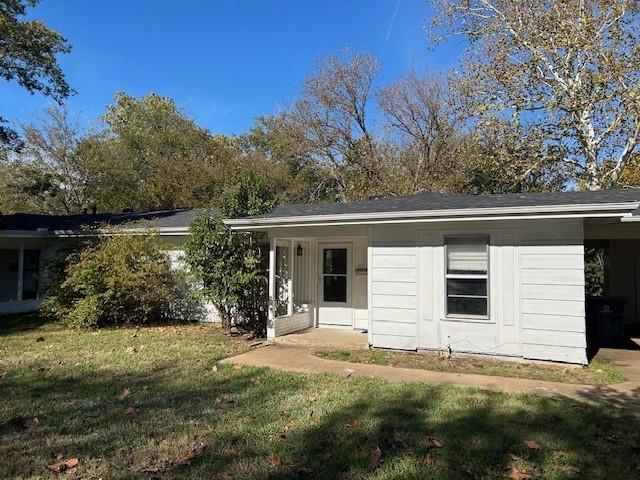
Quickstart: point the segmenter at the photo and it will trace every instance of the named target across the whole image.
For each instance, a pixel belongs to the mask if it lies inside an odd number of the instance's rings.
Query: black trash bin
[[[618,343],[624,340],[624,310],[627,299],[622,297],[587,297],[586,306],[587,328],[587,334],[588,342],[591,347],[599,347],[614,346]]]

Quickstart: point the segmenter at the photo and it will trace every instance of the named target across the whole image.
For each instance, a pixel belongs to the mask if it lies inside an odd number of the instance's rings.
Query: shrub
[[[51,290],[44,306],[47,311],[76,327],[91,328],[107,326],[142,325],[174,319],[175,305],[179,302],[180,278],[171,270],[169,258],[160,249],[153,235],[115,235],[101,238],[96,244],[87,246],[80,252],[66,257],[66,277],[58,287]]]
[[[223,222],[223,218],[262,214],[269,211],[276,201],[262,177],[251,171],[237,170],[225,186],[223,202],[220,209],[221,214],[216,216],[206,212],[195,220],[190,227],[190,236],[185,249],[186,259],[192,270],[202,287],[198,294],[213,303],[220,313],[223,324],[228,327],[232,322],[236,325],[244,327],[259,335],[265,332],[268,307],[268,279],[266,273],[268,257],[265,253],[266,238],[262,235],[232,232]]]

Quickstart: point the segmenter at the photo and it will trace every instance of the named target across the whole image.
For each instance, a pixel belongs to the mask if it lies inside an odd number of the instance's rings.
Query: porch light
[[[298,256],[302,256],[303,254],[303,248],[301,244],[299,244],[297,245],[296,254]]]

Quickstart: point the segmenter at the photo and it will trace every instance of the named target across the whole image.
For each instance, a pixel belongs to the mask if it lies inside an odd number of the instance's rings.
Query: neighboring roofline
[[[477,208],[400,211],[382,212],[310,215],[271,217],[251,217],[223,220],[233,230],[249,230],[299,226],[344,225],[389,223],[461,221],[482,220],[498,220],[514,218],[525,219],[552,218],[575,218],[623,216],[640,207],[640,201],[628,202],[584,204],[573,204]]]
[[[160,236],[183,236],[189,234],[189,227],[165,227],[133,228],[123,228],[113,227],[109,229],[102,228],[90,230],[45,230],[39,231],[35,230],[4,230],[0,229],[0,238],[38,238],[42,239],[53,238],[75,238],[90,237],[104,235],[109,235],[144,234],[149,232],[153,232]]]

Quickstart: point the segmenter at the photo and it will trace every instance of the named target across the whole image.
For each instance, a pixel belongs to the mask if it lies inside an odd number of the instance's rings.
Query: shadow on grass
[[[55,323],[55,322],[44,317],[35,312],[31,313],[4,315],[0,316],[0,336],[4,335],[8,335],[26,332],[40,328],[46,324]]]
[[[534,478],[634,478],[640,459],[640,417],[616,409],[562,400],[413,384],[393,385],[377,380],[291,374],[264,369],[221,367],[219,372],[177,372],[169,360],[148,371],[123,374],[97,370],[78,375],[71,368],[62,374],[34,371],[26,365],[20,375],[10,375],[0,380],[0,387],[9,396],[0,401],[0,423],[19,417],[40,419],[36,427],[6,431],[0,438],[0,470],[12,477],[56,476],[46,469],[55,451],[81,458],[75,474],[79,478],[300,478],[345,479],[370,477],[389,479],[437,478],[508,478],[509,453],[517,456],[521,468],[530,468]],[[527,449],[524,440],[537,441],[541,449]],[[190,457],[199,444],[207,448]],[[429,436],[443,444],[437,449]]]

